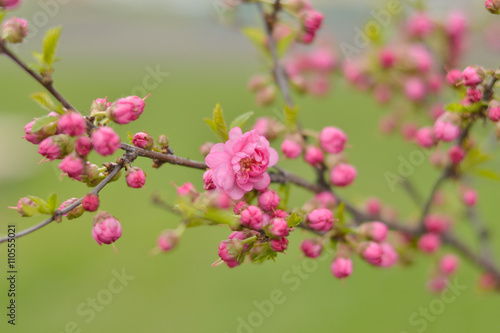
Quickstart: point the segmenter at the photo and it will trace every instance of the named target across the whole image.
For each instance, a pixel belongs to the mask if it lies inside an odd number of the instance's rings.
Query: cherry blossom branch
[[[88,195],[96,195],[116,176],[125,165],[125,164],[133,162],[137,158],[137,154],[130,152],[126,152],[121,160],[101,182],[88,193]],[[36,225],[17,233],[14,238],[19,238],[26,235],[38,230],[56,220],[60,218],[75,208],[80,205],[84,197],[82,197],[67,207],[61,210],[56,210],[52,216]],[[0,243],[6,242],[10,237],[0,237]]]

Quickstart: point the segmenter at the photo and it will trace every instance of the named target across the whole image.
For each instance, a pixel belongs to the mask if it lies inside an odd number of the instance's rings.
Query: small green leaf
[[[48,115],[37,119],[33,125],[31,129],[32,134],[33,133],[36,132],[40,130],[45,126],[57,120],[57,118],[53,116],[48,116]]]
[[[253,111],[249,111],[239,116],[232,121],[229,128],[239,127],[241,128],[250,118],[254,113]]]
[[[227,141],[228,139],[228,131],[226,123],[224,117],[222,109],[219,103],[217,103],[217,104],[213,111],[213,119],[205,118],[204,120],[211,128],[219,139],[223,142]]]
[[[290,187],[290,183],[281,184],[278,190],[278,194],[281,199],[279,203],[277,208],[285,211],[287,210],[287,206],[289,197]]]
[[[461,165],[462,165],[462,170],[466,171],[474,168],[479,165],[489,161],[493,158],[491,156],[483,152],[479,149],[480,148],[475,147],[471,149],[470,149],[467,154]]]
[[[496,172],[491,170],[483,169],[475,169],[471,171],[474,174],[478,176],[497,181],[500,181],[500,175]]]
[[[262,52],[265,54],[269,54],[268,50],[265,47],[266,36],[265,33],[261,30],[257,28],[249,27],[247,27],[242,29],[242,33]]]
[[[286,105],[284,106],[285,120],[285,124],[289,130],[290,131],[296,131],[298,127],[297,125],[298,119],[298,106],[291,108],[290,107]]]
[[[32,51],[33,56],[38,63],[39,65],[40,63],[40,65],[44,63],[43,56],[44,55],[35,51]]]
[[[345,208],[345,204],[342,202],[341,202],[338,207],[335,215],[335,219],[337,219],[340,225],[344,225],[345,220],[345,216],[344,212]]]
[[[284,55],[285,55],[292,43],[295,39],[296,37],[295,33],[290,33],[289,35],[279,40],[276,47],[278,56],[280,58]]]
[[[39,208],[38,206],[34,207],[36,206],[27,205],[23,202],[21,203],[22,207],[23,216],[30,217],[40,213]]]
[[[300,217],[294,212],[292,212],[292,213],[288,219],[287,221],[288,227],[294,227],[301,223],[303,219]]]
[[[54,64],[56,50],[58,45],[59,39],[61,33],[62,27],[57,27],[51,29],[47,31],[43,43],[43,62],[50,67],[52,67],[53,62]]]
[[[60,113],[61,110],[62,112],[62,108],[58,107],[52,100],[48,94],[44,92],[38,92],[31,95],[30,96],[32,99],[36,101],[39,105],[48,110]]]
[[[3,10],[0,10],[0,22],[2,21],[5,16],[6,13],[5,10],[1,9]]]
[[[452,112],[465,113],[469,112],[468,111],[466,107],[461,104],[457,103],[450,103],[445,106],[445,110]]]
[[[56,194],[52,194],[49,198],[47,202],[47,204],[51,214],[53,214],[58,207],[58,201],[57,196]]]
[[[38,197],[34,196],[27,196],[27,198],[28,198],[37,204],[40,207],[37,207],[37,212],[44,214],[48,214],[51,215],[51,213],[48,205],[46,201]]]

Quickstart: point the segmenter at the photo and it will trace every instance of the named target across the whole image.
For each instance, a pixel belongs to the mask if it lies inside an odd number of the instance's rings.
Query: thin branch
[[[409,179],[405,178],[402,183],[403,188],[408,194],[416,206],[421,207],[423,203],[423,198],[414,185]]]
[[[276,17],[280,8],[280,1],[276,0],[275,3],[273,13],[270,17],[264,11],[261,3],[256,3],[258,10],[263,22],[268,39],[268,43],[270,52],[273,60],[273,72],[277,83],[285,101],[288,106],[292,107],[293,105],[287,79],[284,71],[279,61],[277,50],[276,43],[272,34]]]
[[[72,204],[65,208],[61,210],[56,210],[53,215],[49,218],[36,225],[17,233],[14,238],[19,238],[23,236],[27,235],[45,226],[57,219],[60,218],[81,204],[83,197]],[[138,155],[131,154],[127,152],[123,159],[121,163],[116,165],[110,173],[95,187],[87,194],[96,195],[118,174],[125,164],[133,161]],[[7,241],[10,237],[2,237],[0,240],[0,244]]]

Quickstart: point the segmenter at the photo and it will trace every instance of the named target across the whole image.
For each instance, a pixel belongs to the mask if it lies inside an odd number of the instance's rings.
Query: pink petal
[[[269,152],[270,156],[269,157],[269,162],[268,167],[272,167],[273,166],[278,162],[279,156],[275,149],[271,148],[269,148]]]
[[[241,128],[237,127],[235,127],[231,129],[229,133],[229,140],[235,140],[241,137],[242,136],[242,132]]]
[[[230,160],[231,156],[225,152],[214,151],[216,152],[212,152],[206,156],[205,161],[208,166],[213,169],[217,168],[222,164],[230,164]]]
[[[224,164],[222,165],[221,165],[217,168],[213,170],[213,179],[214,183],[217,187],[222,189],[227,192],[232,186],[233,188],[235,178],[234,173],[233,173],[229,164]]]
[[[228,194],[232,199],[237,200],[241,199],[245,193],[239,186],[235,185],[228,193],[226,190],[226,194]]]
[[[254,183],[254,188],[258,190],[263,190],[267,188],[270,184],[270,177],[268,173],[266,172],[261,176],[262,178],[258,181]]]

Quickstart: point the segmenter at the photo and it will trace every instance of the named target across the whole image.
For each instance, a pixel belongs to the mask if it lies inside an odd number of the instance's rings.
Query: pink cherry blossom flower
[[[215,144],[211,149],[205,160],[207,164],[213,171],[212,177],[214,183],[217,188],[223,191],[233,199],[238,200],[246,193],[253,189],[262,190],[266,189],[270,183],[270,177],[266,169],[273,166],[278,162],[278,154],[274,149],[270,147],[267,139],[259,134],[254,130],[247,132],[243,134],[240,128],[236,127],[229,132],[229,140],[224,143]]]

